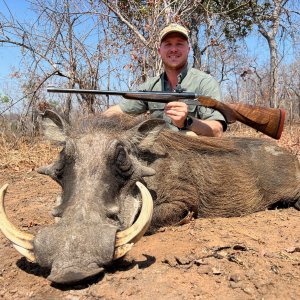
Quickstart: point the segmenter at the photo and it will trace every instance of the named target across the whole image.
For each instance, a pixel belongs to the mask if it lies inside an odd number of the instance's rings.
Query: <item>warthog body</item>
[[[46,135],[50,138],[61,142],[64,146],[59,159],[49,166],[41,169],[41,173],[49,175],[62,186],[62,204],[56,208],[56,214],[61,217],[60,222],[39,231],[34,241],[34,253],[39,264],[51,268],[50,280],[57,282],[67,282],[79,280],[99,272],[106,265],[112,262],[116,232],[133,224],[140,207],[140,197],[135,184],[137,180],[143,182],[151,193],[154,203],[153,217],[149,231],[154,231],[160,227],[178,223],[191,211],[195,217],[221,217],[239,216],[273,207],[281,203],[287,206],[300,207],[300,168],[297,158],[267,139],[190,137],[165,130],[161,120],[149,120],[133,126],[128,125],[128,120],[118,119],[114,120],[101,117],[83,122],[77,129],[71,128],[61,119],[53,113],[47,114],[54,122],[46,124]]]

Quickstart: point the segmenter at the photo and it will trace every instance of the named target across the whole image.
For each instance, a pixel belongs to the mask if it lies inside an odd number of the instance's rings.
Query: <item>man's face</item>
[[[188,59],[188,55],[190,48],[187,40],[181,34],[177,33],[169,33],[163,40],[158,51],[165,67],[165,69],[180,70],[186,65]]]

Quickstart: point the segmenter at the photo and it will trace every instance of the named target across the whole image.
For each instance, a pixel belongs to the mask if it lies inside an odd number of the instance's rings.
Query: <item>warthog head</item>
[[[120,131],[112,127],[110,119],[104,119],[100,125],[96,120],[85,120],[76,130],[71,128],[61,117],[52,111],[47,110],[43,116],[43,124],[46,137],[61,144],[63,148],[58,158],[53,164],[39,169],[40,173],[48,175],[62,187],[62,203],[56,210],[56,215],[61,218],[58,222],[39,231],[36,236],[20,231],[7,218],[4,208],[4,194],[7,186],[3,187],[1,191],[2,208],[0,212],[1,230],[20,253],[41,266],[52,269],[48,279],[57,283],[64,283],[75,282],[99,273],[114,260],[123,256],[146,231],[151,221],[153,206],[151,195],[142,183],[145,176],[151,176],[155,174],[154,170],[142,164],[137,155],[150,148],[159,132],[164,126],[164,122],[159,120],[146,121],[127,130]]]

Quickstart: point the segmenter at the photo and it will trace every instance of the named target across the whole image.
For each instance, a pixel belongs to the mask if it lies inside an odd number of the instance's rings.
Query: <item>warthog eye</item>
[[[118,176],[119,175],[123,177],[129,177],[133,173],[133,169],[131,160],[126,151],[122,145],[118,145],[116,148],[115,157],[115,162],[117,169]]]
[[[59,180],[61,180],[63,176],[64,169],[64,165],[61,165],[59,169],[58,167],[55,171],[55,177]]]
[[[63,151],[60,153],[60,157],[59,160],[57,160],[53,166],[54,170],[54,173],[53,171],[54,178],[53,179],[57,181],[57,182],[61,184],[64,176],[65,170],[68,165],[72,163],[72,158],[68,156]]]

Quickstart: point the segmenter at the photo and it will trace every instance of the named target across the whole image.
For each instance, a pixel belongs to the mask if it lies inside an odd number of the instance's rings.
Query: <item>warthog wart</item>
[[[234,138],[189,137],[165,129],[163,120],[153,119],[140,122],[127,116],[112,118],[99,117],[84,120],[75,126],[70,126],[56,113],[48,110],[44,113],[43,122],[46,137],[60,143],[63,148],[54,164],[38,169],[40,173],[50,176],[62,187],[61,203],[55,210],[55,216],[60,218],[58,222],[39,231],[36,236],[20,231],[12,225],[6,216],[3,205],[0,213],[1,229],[17,250],[29,259],[51,270],[49,280],[60,283],[75,282],[100,272],[117,258],[122,257],[147,230],[151,233],[160,227],[177,224],[188,215],[200,218],[221,216],[225,217],[240,216],[280,205],[300,207],[300,170],[298,158],[268,139]],[[3,202],[5,186],[0,194]]]

